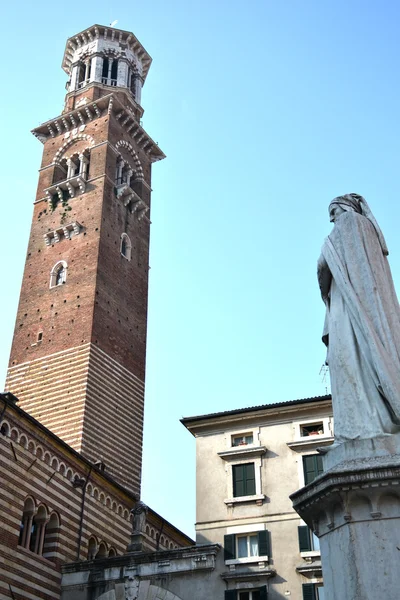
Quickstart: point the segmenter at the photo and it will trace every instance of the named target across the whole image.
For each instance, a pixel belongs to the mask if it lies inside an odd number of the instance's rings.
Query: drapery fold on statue
[[[369,219],[353,210],[340,215],[337,219],[333,230],[323,245],[322,254],[332,276],[326,315],[324,337],[328,344],[328,363],[330,368],[333,405],[335,420],[335,437],[338,441],[392,433],[400,430],[400,310],[387,258],[383,253],[375,228]]]

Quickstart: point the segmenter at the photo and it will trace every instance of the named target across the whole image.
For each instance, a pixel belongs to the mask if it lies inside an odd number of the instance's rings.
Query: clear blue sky
[[[325,386],[318,375],[325,356],[320,338],[324,313],[314,272],[323,238],[330,232],[327,208],[331,197],[353,191],[365,195],[387,239],[394,280],[400,292],[399,109],[400,4],[393,1],[378,2],[341,0],[329,1],[205,0],[199,4],[181,0],[113,3],[104,1],[68,6],[47,1],[25,2],[6,4],[2,14],[2,75],[1,206],[2,326],[0,367],[5,375],[16,312],[42,147],[30,133],[31,128],[62,112],[66,77],[60,67],[66,38],[95,23],[107,24],[118,18],[117,27],[133,31],[154,59],[143,93],[144,126],[168,156],[153,168],[153,191],[143,500],[189,534],[194,534],[195,508],[195,441],[179,422],[181,417],[324,394]]]

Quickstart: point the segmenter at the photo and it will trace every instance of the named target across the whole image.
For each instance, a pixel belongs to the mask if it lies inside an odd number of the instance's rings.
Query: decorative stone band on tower
[[[20,401],[20,406],[90,460],[104,463],[107,472],[131,491],[140,494],[146,345],[150,218],[151,163],[166,157],[142,126],[141,90],[152,60],[132,33],[95,25],[68,39],[62,65],[69,77],[63,113],[34,129],[33,133],[44,145],[29,243],[6,386]]]

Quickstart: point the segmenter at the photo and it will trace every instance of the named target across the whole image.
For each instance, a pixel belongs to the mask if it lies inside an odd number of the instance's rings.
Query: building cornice
[[[298,413],[299,409],[307,410],[318,406],[319,409],[327,408],[331,408],[331,395],[315,397],[284,402],[267,404],[263,405],[197,416],[182,418],[180,421],[193,435],[202,432],[229,427],[235,427],[237,423],[243,426],[245,421],[251,421],[265,417],[279,416],[281,418],[286,417],[290,419],[292,413]]]
[[[165,155],[154,140],[149,136],[137,120],[132,112],[125,107],[123,105],[114,94],[109,94],[79,107],[69,112],[48,121],[33,129],[32,133],[36,137],[44,144],[48,139],[63,135],[72,139],[82,133],[88,123],[104,116],[113,114],[118,122],[138,148],[140,148],[149,158],[151,162],[155,162],[164,159]]]
[[[81,32],[68,38],[65,49],[62,63],[62,67],[65,72],[69,74],[74,56],[77,49],[85,45],[92,43],[101,37],[106,40],[115,41],[126,46],[138,57],[142,64],[143,68],[143,82],[146,78],[152,61],[152,59],[145,49],[132,32],[105,26],[95,24]]]

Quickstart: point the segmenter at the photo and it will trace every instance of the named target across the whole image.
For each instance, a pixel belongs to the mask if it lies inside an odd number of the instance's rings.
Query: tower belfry
[[[151,165],[166,156],[142,127],[141,91],[151,63],[151,58],[133,34],[119,29],[95,25],[68,39],[62,65],[69,77],[63,113],[34,129],[33,133],[44,145],[25,268],[6,384],[6,388],[18,397],[20,406],[88,459],[105,463],[108,473],[130,490],[140,493],[146,341],[150,219]]]

